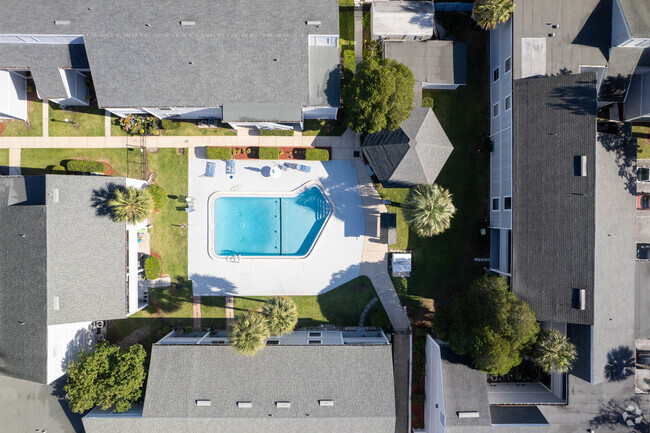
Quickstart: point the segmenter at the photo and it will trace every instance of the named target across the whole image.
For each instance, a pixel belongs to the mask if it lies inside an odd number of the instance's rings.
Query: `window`
[[[495,211],[499,210],[499,198],[493,198],[492,201],[492,210]]]
[[[511,95],[507,95],[505,99],[505,111],[507,111],[511,109]]]
[[[310,345],[319,345],[321,344],[321,340],[309,340],[308,343]]]
[[[499,68],[497,67],[493,72],[493,82],[496,82],[499,78]]]
[[[266,343],[266,345],[279,345],[279,340],[267,340]]]
[[[507,73],[511,71],[511,59],[510,57],[505,60],[504,70],[505,68],[505,73]]]
[[[321,337],[321,332],[309,332],[309,337]]]
[[[511,210],[511,206],[512,200],[510,196],[504,198],[504,210]]]
[[[493,107],[493,117],[496,118],[499,114],[499,103],[495,103]]]
[[[329,46],[334,47],[338,46],[338,35],[309,35],[309,46]]]

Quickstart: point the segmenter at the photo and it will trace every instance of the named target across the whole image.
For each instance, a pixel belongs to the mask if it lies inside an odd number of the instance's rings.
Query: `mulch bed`
[[[308,147],[279,147],[280,154],[279,159],[282,160],[305,160],[305,152]],[[233,159],[259,159],[259,147],[254,147],[233,147]],[[331,147],[325,147],[322,149],[327,149],[331,156]]]

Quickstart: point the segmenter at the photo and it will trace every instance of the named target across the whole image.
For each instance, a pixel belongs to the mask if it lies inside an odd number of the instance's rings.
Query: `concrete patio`
[[[288,169],[277,179],[268,176],[269,168],[274,165],[274,161],[236,160],[236,173],[232,179],[225,175],[225,161],[216,161],[216,173],[214,177],[204,177],[207,160],[191,158],[189,162],[189,180],[188,195],[194,199],[194,211],[188,215],[188,270],[195,296],[227,296],[314,295],[328,291],[360,275],[360,268],[364,243],[365,221],[358,182],[355,160],[343,160],[322,162],[300,161],[312,167],[311,174]],[[320,182],[334,204],[335,212],[324,228],[310,255],[305,258],[271,258],[255,259],[242,257],[239,262],[211,258],[208,252],[208,197],[216,191],[229,191],[234,186],[239,186],[238,192],[244,195],[248,192],[290,192],[312,179]]]

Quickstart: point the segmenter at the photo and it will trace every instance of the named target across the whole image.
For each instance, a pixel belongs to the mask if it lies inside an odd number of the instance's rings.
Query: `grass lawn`
[[[202,326],[214,328],[226,328],[225,300],[225,297],[221,296],[206,296],[201,298],[201,304]]]
[[[340,44],[341,52],[349,49],[354,51],[354,16],[353,1],[350,7],[341,5],[339,9]]]
[[[632,124],[632,135],[637,138],[637,159],[650,159],[650,124]]]
[[[35,94],[28,94],[28,119],[29,125],[25,122],[21,120],[5,120],[1,122],[4,124],[4,132],[0,133],[1,136],[11,137],[16,136],[43,136],[43,119],[42,115],[43,111],[43,105],[42,101],[36,98]]]
[[[473,257],[487,257],[489,252],[489,241],[487,236],[481,236],[479,230],[488,226],[488,215],[489,155],[477,152],[477,145],[482,134],[489,132],[489,91],[487,53],[487,33],[478,30],[469,16],[450,13],[440,13],[435,15],[455,41],[467,42],[468,84],[452,91],[425,91],[423,95],[434,98],[435,113],[454,147],[453,151],[436,182],[451,191],[457,211],[452,221],[450,229],[440,235],[425,240],[398,228],[398,244],[414,251],[413,270],[409,279],[394,279],[397,291],[409,309],[410,316],[415,320],[430,320],[434,302],[445,302],[469,286],[472,280],[483,273],[483,265],[473,262]],[[397,204],[403,200],[406,190],[382,190],[380,194]],[[399,212],[400,208],[391,206],[391,211]]]
[[[112,114],[111,119],[111,136],[128,136],[129,134],[121,128],[121,127],[118,122],[120,118]]]
[[[166,129],[160,131],[163,136],[233,136],[237,135],[237,131],[229,128],[198,128],[197,121],[187,120],[183,121],[173,121],[178,127],[174,129]]]
[[[342,7],[354,7],[354,0],[339,0],[339,6]]]
[[[84,136],[104,136],[105,131],[104,128],[105,121],[104,110],[100,109],[95,106],[87,107],[70,107],[68,110],[55,103],[49,102],[49,136],[55,137]],[[69,123],[64,122],[66,118],[69,119]]]
[[[298,327],[313,326],[327,323],[338,326],[357,326],[362,312],[367,304],[377,294],[368,277],[359,277],[326,293],[315,296],[296,296],[292,297],[298,309],[299,319]],[[235,316],[250,309],[256,310],[261,309],[262,305],[270,297],[234,297]]]
[[[341,136],[347,128],[343,122],[339,121],[311,119],[304,121],[304,129],[302,133],[303,136]]]
[[[53,165],[60,165],[62,160],[71,159],[81,159],[102,161],[110,165],[114,171],[115,176],[127,176],[127,149],[108,149],[104,148],[92,149],[67,149],[56,148],[54,149],[21,149],[21,170],[23,174],[38,174],[45,173],[48,166]]]
[[[8,166],[9,162],[9,149],[0,149],[0,166]]]
[[[409,238],[409,229],[404,218],[401,206],[404,202],[408,193],[409,189],[405,188],[383,188],[378,191],[382,199],[388,199],[392,201],[391,205],[387,206],[390,213],[397,213],[397,243],[389,246],[389,248],[401,250],[407,250]]]

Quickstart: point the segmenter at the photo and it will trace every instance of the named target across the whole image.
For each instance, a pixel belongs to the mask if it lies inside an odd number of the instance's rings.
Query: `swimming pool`
[[[304,256],[308,254],[333,211],[331,204],[319,187],[315,185],[303,188],[298,194],[277,196],[260,195],[250,196],[218,196],[213,201],[213,252],[218,256],[225,257],[237,254],[244,256],[278,256],[295,257]]]

